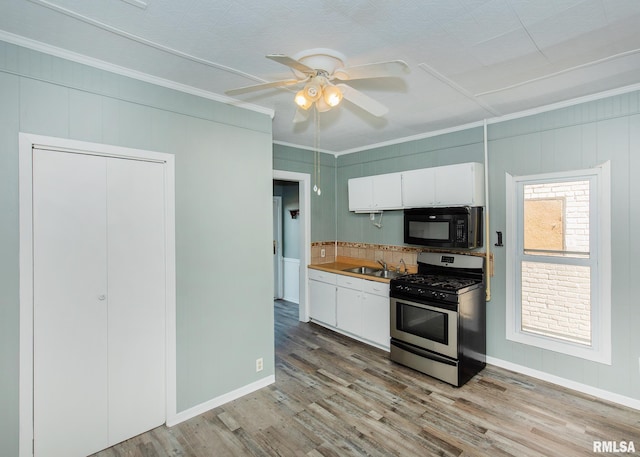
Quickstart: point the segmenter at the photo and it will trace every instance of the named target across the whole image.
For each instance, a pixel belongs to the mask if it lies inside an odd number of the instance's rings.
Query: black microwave
[[[458,248],[471,249],[483,246],[482,225],[483,207],[437,207],[435,208],[428,208],[408,209],[404,210],[404,243],[442,248]]]

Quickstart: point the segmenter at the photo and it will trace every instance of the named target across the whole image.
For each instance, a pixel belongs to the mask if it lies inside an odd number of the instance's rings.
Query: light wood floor
[[[279,301],[275,303],[276,325],[276,384],[224,405],[172,428],[160,427],[95,455],[101,457],[128,457],[295,456],[593,456],[593,440],[632,441],[640,455],[640,412],[505,370],[490,366],[461,388],[456,388],[389,361],[387,353],[336,334],[316,325],[297,322],[297,305]]]

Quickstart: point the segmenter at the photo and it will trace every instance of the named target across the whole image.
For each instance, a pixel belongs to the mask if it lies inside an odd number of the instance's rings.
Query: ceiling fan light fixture
[[[305,89],[301,89],[303,90],[298,91],[294,99],[295,103],[301,108],[305,110],[307,110],[312,106],[313,102],[313,101],[308,98],[305,93]]]
[[[323,94],[324,100],[329,107],[334,107],[338,105],[341,101],[343,97],[342,91],[338,87],[331,85],[324,87]]]
[[[327,104],[324,97],[320,97],[315,103],[316,110],[320,113],[328,111],[332,108],[329,104]]]
[[[316,101],[320,98],[322,94],[322,90],[321,85],[316,82],[311,82],[304,86],[304,93],[307,98],[312,101]]]

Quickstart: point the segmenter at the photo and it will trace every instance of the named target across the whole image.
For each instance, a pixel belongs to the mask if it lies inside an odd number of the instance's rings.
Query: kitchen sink
[[[385,270],[378,268],[372,267],[360,266],[342,270],[342,271],[376,277],[388,279],[392,279],[405,274],[392,270]]]
[[[370,275],[374,276],[388,279],[392,279],[396,278],[405,274],[405,273],[398,272],[393,270],[379,270]]]
[[[384,271],[381,269],[373,267],[359,266],[360,267],[356,267],[342,270],[342,271],[360,274],[367,275],[375,275],[378,273]]]

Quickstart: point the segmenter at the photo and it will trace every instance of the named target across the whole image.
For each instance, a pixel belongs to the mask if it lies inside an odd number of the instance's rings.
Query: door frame
[[[309,322],[309,303],[308,280],[308,272],[307,265],[310,264],[311,254],[311,174],[277,170],[273,170],[273,179],[285,181],[298,182],[299,186],[299,197],[300,213],[302,228],[299,239],[300,266],[299,273],[299,320],[303,322]]]
[[[273,196],[273,205],[274,219],[273,223],[274,229],[274,263],[274,299],[280,299],[284,296],[283,288],[284,290],[283,255],[283,234],[282,201],[282,197],[278,196]]]
[[[20,306],[19,369],[19,457],[28,457],[33,455],[33,327],[33,225],[32,188],[33,148],[52,149],[72,153],[97,155],[129,159],[151,161],[165,164],[164,184],[165,196],[165,272],[166,334],[165,353],[166,359],[165,390],[165,422],[169,421],[177,415],[176,382],[176,286],[175,263],[175,168],[174,155],[170,154],[31,134],[20,132],[19,137],[19,264],[20,277],[19,294]]]

